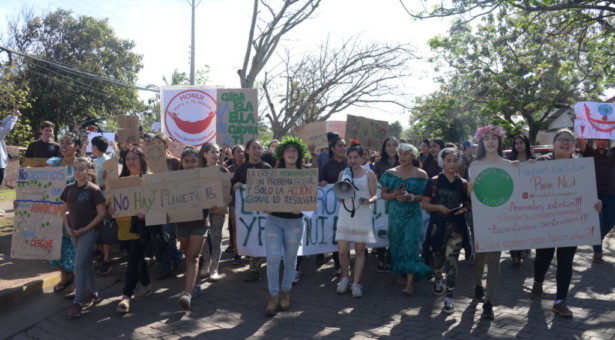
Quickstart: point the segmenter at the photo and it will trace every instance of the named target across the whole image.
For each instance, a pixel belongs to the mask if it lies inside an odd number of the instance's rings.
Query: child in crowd
[[[76,249],[75,262],[76,289],[73,303],[68,313],[68,317],[80,317],[82,309],[98,303],[102,300],[96,288],[95,275],[91,254],[97,237],[97,228],[103,220],[106,213],[105,199],[99,187],[94,182],[94,166],[90,158],[80,157],[75,160],[73,168],[73,177],[77,181],[67,185],[61,196],[63,203],[62,216],[65,230],[72,239]],[[86,285],[89,292],[88,296],[84,299]]]

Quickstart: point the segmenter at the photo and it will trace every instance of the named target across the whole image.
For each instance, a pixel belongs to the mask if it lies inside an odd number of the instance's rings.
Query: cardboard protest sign
[[[305,229],[298,255],[310,255],[337,251],[337,244],[335,236],[339,210],[341,206],[333,191],[333,184],[322,187],[318,187],[317,208],[313,215],[303,217]],[[236,190],[235,201],[235,206],[238,254],[249,256],[266,256],[265,243],[265,229],[267,214],[257,211],[248,211],[245,206],[246,186],[244,185],[241,190]],[[388,247],[388,215],[385,210],[385,201],[380,199],[373,205],[372,216],[372,222],[377,242],[369,245],[370,248]]]
[[[223,206],[222,183],[217,168],[198,168],[196,169],[175,171],[158,174],[148,174],[141,177],[134,176],[118,178],[110,182],[111,189],[108,190],[114,217],[133,216],[140,213],[146,215],[146,225],[166,223],[168,217],[168,222],[181,222],[202,219],[202,210],[215,206]]]
[[[171,141],[168,146],[168,151],[175,157],[179,159],[181,159],[181,155],[182,153],[188,145],[175,141]]]
[[[327,121],[320,121],[300,126],[295,129],[295,134],[300,138],[308,145],[314,145],[318,149],[328,147],[327,132]]]
[[[140,134],[138,129],[139,123],[137,116],[122,115],[117,115],[117,120],[118,126],[117,141],[131,145],[135,144],[138,145],[140,141]]]
[[[305,211],[315,211],[317,203],[318,169],[248,169],[246,185],[247,185],[246,198],[246,209],[252,211],[271,211],[282,212]]]
[[[118,158],[114,157],[112,157],[104,162],[103,164],[103,168],[106,173],[106,187],[109,188],[111,187],[108,181],[112,179],[115,179],[119,177],[119,163]]]
[[[147,160],[147,165],[149,170],[154,173],[162,173],[168,171],[164,146],[159,144],[152,144],[142,147]]]
[[[349,143],[349,139],[352,138],[359,140],[362,146],[368,148],[380,148],[387,134],[388,122],[384,121],[375,120],[359,116],[347,115],[345,138],[347,139],[347,143]]]
[[[11,258],[55,260],[60,259],[61,253],[63,222],[61,212],[63,202],[60,197],[66,185],[67,169],[63,167],[51,167],[47,168],[35,168],[19,169],[17,185],[16,200],[18,205],[15,212],[13,232],[11,242]]]
[[[221,146],[226,146],[230,147],[237,144],[243,145],[252,138],[258,138],[258,93],[257,89],[217,89],[217,143]]]
[[[115,140],[115,133],[110,133],[92,132],[88,132],[88,140],[89,142],[86,148],[86,150],[87,154],[92,152],[92,144],[91,142],[94,137],[98,136],[102,136],[106,138],[108,142],[116,141]],[[112,149],[111,144],[110,143],[106,150],[101,150],[104,152],[113,152],[113,147]]]
[[[231,181],[232,175],[231,173],[219,172],[220,179],[222,183],[222,189],[224,205],[220,207],[211,208],[210,213],[224,214],[228,214],[228,204],[231,203]],[[220,167],[215,167],[218,168]]]
[[[327,121],[327,132],[337,132],[340,136],[341,138],[345,138],[346,126],[347,122],[345,121]]]
[[[594,208],[597,198],[594,163],[591,158],[574,159],[526,163],[515,166],[507,164],[501,165],[474,165],[469,169],[473,184],[472,202],[476,252],[482,252],[575,246],[580,245],[594,245],[600,243],[600,227],[598,215]]]
[[[575,135],[579,137],[595,139],[615,139],[615,103],[578,102],[574,108],[576,117],[574,123]]]
[[[209,142],[215,141],[216,133],[216,90],[198,86],[182,87],[172,86],[172,87],[161,87],[161,103],[162,131],[168,136],[181,143],[188,145],[197,147]]]
[[[48,158],[25,158],[23,163],[21,165],[22,168],[29,167],[46,167],[50,165],[47,162]]]

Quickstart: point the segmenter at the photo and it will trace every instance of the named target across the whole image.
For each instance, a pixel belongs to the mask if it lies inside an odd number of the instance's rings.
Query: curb
[[[53,286],[60,282],[61,278],[60,272],[53,272],[41,279],[37,279],[27,283],[19,287],[10,288],[0,291],[0,304],[5,309],[15,306],[32,296],[40,295],[44,293],[48,293],[53,291]]]

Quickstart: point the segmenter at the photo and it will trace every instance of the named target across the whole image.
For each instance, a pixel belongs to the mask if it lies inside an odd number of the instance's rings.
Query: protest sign
[[[345,138],[346,126],[346,121],[327,121],[327,132],[337,132],[340,136],[341,138]]]
[[[148,169],[154,173],[162,173],[168,171],[164,146],[159,144],[151,144],[143,147],[143,150],[146,157]]]
[[[19,169],[16,197],[17,207],[15,212],[13,232],[11,242],[11,258],[55,260],[60,259],[61,254],[63,221],[61,213],[63,202],[60,197],[66,185],[67,170],[64,166],[49,168],[35,168]]]
[[[231,203],[231,182],[232,174],[227,172],[219,172],[220,179],[222,183],[222,189],[224,205],[220,207],[217,207],[210,209],[210,213],[224,214],[228,214],[228,204]],[[220,167],[215,167],[218,168]]]
[[[179,159],[181,159],[181,155],[185,149],[188,145],[175,141],[171,140],[169,144],[167,149],[170,153],[173,156]]]
[[[217,143],[221,146],[226,146],[231,147],[236,144],[245,145],[248,140],[258,137],[258,93],[257,89],[217,89]]]
[[[114,212],[113,217],[133,216],[140,213],[146,215],[146,225],[160,224],[161,219],[166,223],[167,216],[169,222],[181,222],[202,219],[202,210],[215,206],[224,206],[222,184],[217,167],[182,170],[157,174],[148,174],[141,177],[136,176],[122,177],[109,181],[111,187],[108,191],[111,202],[111,207]]]
[[[279,212],[312,211],[316,209],[317,201],[318,173],[318,169],[248,169],[246,185],[247,187],[245,198],[246,209],[252,211],[274,211]]]
[[[47,162],[48,158],[25,158],[22,164],[21,165],[22,168],[29,167],[46,167],[50,165]]]
[[[168,136],[181,143],[192,146],[200,146],[208,142],[215,141],[216,133],[216,90],[198,86],[182,87],[172,86],[172,87],[161,87],[161,103],[162,131]]]
[[[326,121],[320,121],[300,126],[295,129],[295,134],[300,138],[308,145],[314,145],[318,149],[328,147],[327,132],[327,125]]]
[[[318,188],[317,209],[311,216],[303,215],[305,229],[298,255],[310,255],[337,251],[337,243],[335,239],[335,233],[337,226],[338,215],[341,205],[338,201],[333,191],[333,184]],[[245,209],[246,184],[240,190],[236,190],[235,199],[235,206],[238,254],[249,256],[266,256],[266,251],[264,246],[265,238],[265,229],[267,214],[257,211],[249,211]],[[387,232],[388,228],[388,215],[385,211],[385,201],[380,199],[373,205],[372,218],[372,223],[377,242],[367,246],[375,248],[388,246]]]
[[[106,173],[106,187],[109,188],[111,187],[108,182],[109,180],[118,178],[119,174],[119,163],[118,158],[114,157],[109,158],[111,159],[106,160],[103,164],[103,168]]]
[[[94,137],[98,136],[102,136],[106,138],[108,142],[112,142],[115,141],[115,133],[110,133],[92,132],[88,132],[88,139],[89,143],[86,147],[86,152],[91,154],[92,150],[92,144],[91,142]],[[110,144],[109,144],[106,150],[102,150],[100,151],[107,152],[112,152],[114,151]]]
[[[579,137],[595,139],[615,139],[615,103],[579,102],[574,106],[576,118],[574,122],[575,136]]]
[[[359,140],[360,144],[364,147],[372,149],[373,148],[379,149],[387,135],[388,121],[383,121],[375,120],[359,116],[347,115],[346,130],[345,135],[348,145],[351,138]]]
[[[117,115],[117,120],[118,126],[117,141],[131,145],[135,144],[138,145],[140,141],[140,134],[138,128],[139,124],[137,116],[122,115]]]
[[[548,161],[531,163],[525,162],[516,166],[508,164],[500,165],[472,165],[470,170],[473,183],[472,202],[476,252],[482,252],[561,247],[583,245],[594,245],[600,243],[600,228],[598,214],[594,208],[597,198],[594,163],[591,158]]]

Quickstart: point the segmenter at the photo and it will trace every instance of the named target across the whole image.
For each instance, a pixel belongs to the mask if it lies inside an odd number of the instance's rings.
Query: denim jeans
[[[75,260],[75,276],[76,280],[75,287],[75,293],[74,302],[82,303],[87,294],[88,293],[97,291],[96,286],[96,279],[92,256],[92,252],[98,233],[97,227],[79,236],[72,239],[76,249]],[[88,290],[86,294],[86,285]]]
[[[292,286],[296,266],[298,249],[301,243],[304,231],[303,218],[289,219],[268,215],[265,230],[265,243],[267,259],[267,268],[268,290],[271,295],[278,295],[282,291],[290,291]],[[283,257],[284,269],[281,288],[279,283],[280,275],[280,264]]]
[[[602,209],[599,215],[601,235],[601,242],[605,237],[610,231],[613,227],[615,223],[615,194],[602,194],[598,193],[598,197],[602,202]],[[598,245],[594,245],[593,249],[595,253],[603,253],[602,242]]]

